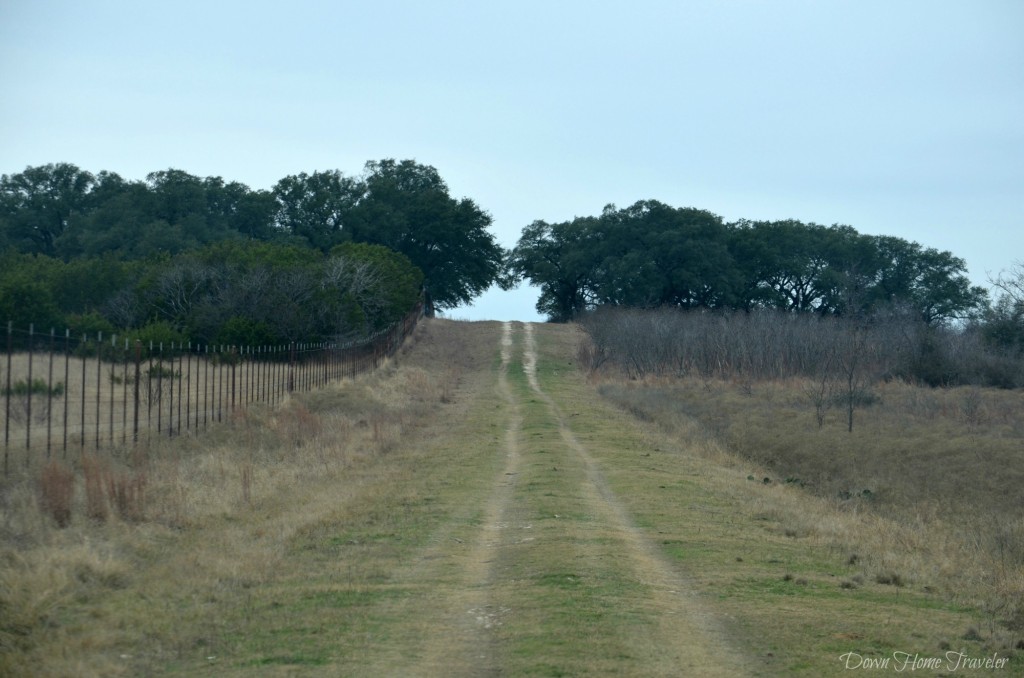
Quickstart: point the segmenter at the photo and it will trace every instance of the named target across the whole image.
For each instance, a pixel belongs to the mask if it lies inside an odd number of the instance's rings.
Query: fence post
[[[157,434],[162,433],[162,403],[163,399],[162,395],[163,361],[163,345],[160,341],[159,348],[157,370],[158,377],[157,394]]]
[[[114,376],[115,376],[116,354],[117,345],[116,344],[117,334],[111,336],[111,340],[110,381],[109,414],[109,443],[112,450],[115,443],[114,417],[115,393],[116,390]]]
[[[294,378],[295,356],[295,343],[291,341],[290,346],[289,366],[287,384],[287,389],[290,394],[294,389]]]
[[[30,323],[29,328],[28,374],[28,388],[26,406],[26,469],[29,464],[29,457],[30,441],[32,420],[33,362],[34,334],[34,325]]]
[[[130,359],[129,348],[129,341],[127,337],[124,340],[122,376],[122,446],[127,445],[128,415],[127,407],[128,399],[128,377],[129,373],[128,368]]]
[[[187,346],[185,376],[185,386],[184,391],[187,395],[185,400],[186,404],[185,427],[186,431],[190,429],[191,403],[191,397],[192,393],[191,386],[191,363],[192,343],[190,340]],[[179,434],[181,429],[179,421]]]
[[[63,416],[63,445],[62,450],[63,456],[66,460],[67,453],[68,410],[70,395],[70,384],[69,380],[70,370],[70,329],[65,329],[65,345],[64,350],[65,356],[64,385],[65,383]]]
[[[139,420],[140,398],[141,362],[141,340],[136,339],[135,344],[135,352],[134,361],[135,365],[134,384],[133,407],[134,411],[133,416],[133,443],[137,445],[139,437]]]
[[[95,412],[95,447],[98,452],[100,448],[101,422],[101,403],[102,381],[102,355],[103,345],[102,332],[98,332],[98,336],[96,345],[97,357],[97,385],[95,403],[96,403]]]
[[[243,396],[243,401],[246,406],[253,401],[253,346],[247,346],[243,348],[243,355],[247,355],[247,359],[244,364],[243,371],[246,381]]]
[[[236,381],[237,375],[236,371],[237,361],[239,359],[239,355],[235,346],[230,346],[231,375],[230,411],[233,412],[236,407]]]
[[[267,391],[267,363],[266,346],[261,345],[257,351],[257,381],[256,398],[262,402],[268,402]]]
[[[175,403],[174,399],[175,391],[174,387],[175,383],[174,358],[175,354],[174,349],[175,344],[171,340],[169,349],[170,351],[170,385],[168,415],[168,437],[173,437],[174,423],[174,411]]]
[[[210,345],[208,341],[203,351],[204,355],[203,362],[203,428],[206,428],[207,422],[209,422],[210,408]]]
[[[52,411],[53,389],[53,365],[54,357],[55,329],[51,327],[49,350],[49,362],[47,392],[48,403],[47,404],[47,441],[46,456],[48,462],[51,456],[52,438]]]
[[[86,334],[83,334],[80,346],[82,347],[81,355],[82,365],[82,386],[80,416],[80,455],[84,455],[84,451],[86,434],[85,415],[86,407],[86,399],[87,364],[86,359],[88,338]]]
[[[147,355],[147,378],[146,382],[147,406],[147,440],[151,439],[152,427],[152,413],[154,396],[152,380],[153,370],[153,358],[155,354],[155,345],[152,339],[149,343],[149,351]]]
[[[5,396],[5,422],[4,471],[5,477],[9,476],[9,448],[10,418],[11,380],[11,373],[13,346],[13,321],[8,321],[7,328],[7,362]]]
[[[223,419],[224,391],[224,370],[223,366],[224,360],[224,345],[219,345],[218,349],[219,359],[217,368],[215,372],[215,378],[219,375],[219,385],[217,409],[217,421],[222,423]]]
[[[185,345],[179,341],[177,361],[178,363],[178,374],[176,378],[178,381],[178,404],[177,409],[178,435],[181,435],[182,429],[182,400],[188,398],[188,392],[185,387],[186,381],[184,374],[184,369],[182,366],[182,353]]]

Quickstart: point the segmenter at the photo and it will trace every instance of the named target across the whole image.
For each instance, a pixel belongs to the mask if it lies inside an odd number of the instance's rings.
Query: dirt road
[[[635,524],[605,480],[601,468],[574,432],[572,413],[567,414],[539,377],[536,335],[532,324],[506,323],[500,329],[500,362],[491,385],[499,401],[494,413],[503,428],[497,446],[479,452],[496,457],[498,470],[478,497],[479,506],[464,506],[398,578],[403,585],[417,590],[431,589],[431,594],[410,598],[403,618],[424,630],[412,647],[384,652],[374,660],[370,673],[430,675],[747,675],[740,652],[727,644],[715,620],[681,573],[675,570]],[[472,530],[465,529],[465,516],[475,516]],[[427,611],[418,606],[430,601],[437,606]]]

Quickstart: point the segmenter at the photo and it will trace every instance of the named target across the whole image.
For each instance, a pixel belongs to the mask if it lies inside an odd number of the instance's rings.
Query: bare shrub
[[[826,376],[820,379],[808,382],[803,391],[805,395],[811,403],[815,411],[815,419],[819,429],[823,428],[827,412],[831,408],[833,401],[831,380]]]
[[[102,522],[108,518],[108,508],[104,491],[104,484],[103,480],[106,473],[105,465],[96,457],[92,455],[86,455],[81,459],[86,499],[86,515],[91,519]]]
[[[387,453],[393,451],[400,440],[402,428],[401,420],[394,415],[386,412],[372,414],[370,425],[372,433],[372,440],[379,453]]]
[[[254,468],[252,462],[246,462],[241,465],[240,472],[243,500],[246,505],[251,504],[252,498],[252,492]]]
[[[132,522],[139,522],[144,518],[145,508],[145,491],[147,480],[145,473],[141,471],[130,472],[122,471],[106,473],[106,484],[109,501],[122,519]]]
[[[602,356],[602,360],[616,364],[631,378],[642,378],[649,374],[683,377],[694,376],[706,381],[716,378],[750,383],[756,380],[770,380],[797,376],[816,377],[825,365],[838,372],[841,356],[853,372],[883,373],[890,369],[891,354],[877,349],[883,345],[893,348],[893,338],[887,326],[877,323],[861,323],[854,337],[851,323],[838,318],[796,314],[759,309],[748,313],[736,312],[682,311],[675,309],[644,311],[633,309],[603,308],[582,317],[580,323],[587,332],[594,351]],[[841,345],[848,348],[842,357],[836,349]]]
[[[300,402],[296,402],[292,412],[296,444],[300,445],[306,440],[318,437],[323,433],[323,425],[319,416],[313,412],[304,404]]]
[[[967,425],[969,430],[973,431],[984,422],[985,418],[981,390],[976,387],[971,387],[964,391],[961,401],[961,407],[964,419]]]
[[[607,351],[606,347],[596,345],[594,341],[588,336],[583,336],[578,344],[576,355],[578,365],[588,372],[592,373],[598,370],[608,359]]]
[[[72,502],[74,491],[74,473],[64,465],[56,461],[51,461],[42,470],[40,480],[40,503],[42,510],[53,518],[59,527],[64,528],[70,524],[72,512]]]
[[[630,378],[641,379],[650,374],[681,377],[694,376],[707,381],[714,378],[746,382],[802,376],[815,377],[832,355],[832,369],[845,377],[846,394],[855,393],[862,374],[868,380],[883,377],[936,386],[974,385],[1013,388],[1024,383],[1024,358],[986,343],[978,326],[929,326],[913,313],[897,306],[863,317],[824,316],[769,309],[718,312],[670,308],[647,310],[603,306],[578,318],[591,343],[577,355],[584,366],[614,364]]]

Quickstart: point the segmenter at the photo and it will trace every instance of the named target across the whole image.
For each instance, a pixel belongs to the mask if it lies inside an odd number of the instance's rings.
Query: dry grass
[[[51,461],[42,470],[40,481],[40,507],[43,512],[53,518],[58,527],[67,527],[71,520],[71,506],[74,493],[74,473],[59,462]]]
[[[468,546],[488,532],[481,507],[505,477],[502,448],[508,415],[492,384],[498,349],[496,328],[431,321],[420,325],[409,346],[373,375],[288,399],[275,408],[257,404],[199,436],[151,440],[134,457],[121,449],[67,462],[75,477],[68,524],[62,529],[40,503],[40,469],[18,470],[0,488],[0,675],[394,675],[396,666],[414,666],[428,638],[439,664],[422,672],[452,675],[458,629],[443,625],[438,612],[452,606],[443,596],[459,589]],[[1006,569],[997,581],[987,561],[960,559],[968,550],[939,505],[923,506],[913,519],[901,523],[861,497],[818,496],[722,444],[734,424],[676,410],[633,407],[651,422],[642,424],[593,396],[572,364],[571,332],[543,326],[538,376],[646,539],[691,582],[704,605],[726,615],[745,652],[760,653],[764,674],[824,675],[852,647],[936,650],[943,643],[972,650],[1020,640],[1022,634],[1004,637],[994,584],[1019,592],[1009,560],[1012,543],[1005,538]],[[551,676],[561,666],[590,666],[589,676],[646,664],[644,657],[588,656],[588,627],[606,633],[607,647],[625,648],[660,618],[642,605],[634,610],[608,601],[634,602],[642,580],[609,577],[624,560],[570,491],[571,454],[550,462],[561,433],[516,366],[513,388],[523,394],[522,477],[524,523],[558,537],[517,543],[520,572],[493,585],[512,602],[476,613],[493,622],[494,652]],[[794,384],[752,385],[749,396],[731,384],[698,384],[691,398],[718,398],[760,427],[772,418],[818,431],[813,412]],[[121,513],[108,489],[112,475],[129,483],[142,474],[141,514]],[[967,435],[983,435],[981,426],[1014,424],[983,391]],[[957,577],[989,586],[962,590],[961,601],[991,601],[988,618],[947,603]],[[629,385],[605,383],[631,397],[651,388],[680,389],[676,383]],[[908,397],[908,406],[941,413],[943,404]],[[822,434],[840,440],[841,422],[830,420]],[[874,409],[859,418],[867,437]],[[947,407],[965,417],[959,394]],[[570,519],[582,529],[566,535]]]
[[[283,557],[319,524],[334,523],[353,501],[365,507],[402,482],[402,470],[384,466],[383,458],[430,426],[445,402],[457,399],[459,364],[458,341],[447,342],[449,323],[423,323],[414,336],[417,348],[369,375],[306,394],[290,396],[276,407],[254,403],[198,436],[144,441],[133,455],[120,447],[82,456],[72,451],[67,461],[44,466],[15,464],[0,490],[0,675],[136,675],[162,671],[170,664],[224,642],[224,631],[206,611],[221,609],[218,602],[279,577]]]
[[[919,652],[921,656],[939,656],[949,650],[1007,658],[1010,673],[1020,672],[1024,637],[1019,611],[1021,571],[1001,570],[997,559],[977,552],[977,541],[964,542],[965,532],[930,505],[888,516],[874,509],[871,498],[821,495],[754,460],[768,446],[777,451],[808,439],[817,454],[833,458],[846,453],[834,444],[849,437],[840,414],[831,410],[820,437],[813,407],[797,383],[726,383],[714,381],[627,381],[605,374],[590,374],[591,385],[619,407],[619,412],[595,416],[599,408],[582,401],[582,390],[563,377],[546,382],[566,410],[581,413],[571,424],[604,467],[611,486],[636,519],[730,620],[729,628],[761,659],[764,675],[837,675],[841,653],[855,651],[866,657],[892,657],[892,652]],[[759,436],[744,455],[728,441],[740,430]],[[871,411],[859,412],[853,439],[868,434]],[[779,441],[792,428],[801,432]],[[544,327],[551,340],[558,334]]]
[[[37,354],[14,353],[9,377],[12,383],[42,380],[56,391],[52,398],[44,393],[6,396],[7,373],[6,358],[0,366],[0,436],[10,440],[10,453],[17,455],[19,463],[27,453],[29,464],[43,465],[46,452],[64,455],[120,447],[133,438],[136,425],[135,398],[135,365],[81,356],[58,354]],[[289,366],[276,363],[241,362],[233,366],[228,362],[193,355],[164,360],[147,359],[140,362],[138,428],[141,436],[151,440],[172,430],[177,433],[206,428],[212,422],[222,422],[251,401],[279,401],[289,379]],[[322,378],[319,370],[296,368],[295,384],[306,385]],[[11,415],[7,419],[8,399]]]
[[[870,580],[942,593],[948,599],[985,610],[991,628],[1018,634],[1024,632],[1024,468],[1018,463],[1024,437],[1024,392],[972,388],[928,389],[898,383],[878,384],[873,390],[873,403],[857,410],[854,432],[846,432],[844,412],[828,409],[819,428],[809,383],[798,380],[756,383],[751,386],[718,381],[674,380],[621,381],[603,377],[599,389],[602,394],[634,414],[675,433],[707,440],[707,449],[719,446],[765,470],[749,474],[748,482],[784,486],[796,492],[791,509],[764,508],[764,519],[779,521],[782,532],[793,537],[816,535],[847,554]],[[801,505],[810,494],[830,510],[812,511]]]

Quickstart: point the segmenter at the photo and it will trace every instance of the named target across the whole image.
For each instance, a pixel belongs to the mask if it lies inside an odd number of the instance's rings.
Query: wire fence
[[[415,327],[424,310],[420,303],[402,320],[376,334],[353,342],[292,343],[278,346],[231,346],[187,343],[146,345],[100,334],[74,338],[69,333],[39,332],[32,326],[21,330],[8,321],[5,351],[0,366],[0,392],[5,477],[22,450],[26,467],[36,458],[50,458],[88,450],[127,448],[156,436],[171,437],[200,430],[255,402],[276,404],[289,394],[321,388],[329,383],[371,371],[396,352]]]

